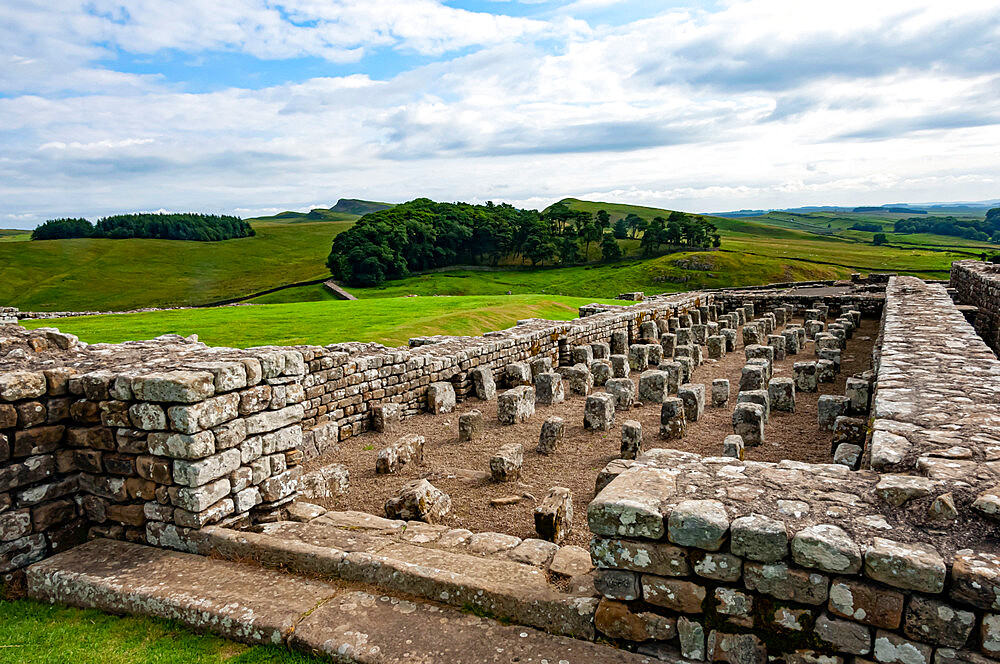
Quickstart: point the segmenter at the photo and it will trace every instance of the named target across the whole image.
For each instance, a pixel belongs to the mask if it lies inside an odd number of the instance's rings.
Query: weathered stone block
[[[579,345],[571,348],[571,362],[574,364],[584,364],[589,366],[594,361],[593,350],[590,345]]]
[[[739,392],[737,396],[737,403],[754,403],[762,406],[764,410],[764,420],[765,424],[769,422],[770,408],[770,403],[769,392],[763,388],[758,390],[748,390]]]
[[[834,463],[844,465],[852,469],[856,469],[859,461],[863,452],[863,448],[858,445],[846,443],[841,443],[835,448],[833,459]]]
[[[871,391],[871,386],[868,380],[857,378],[847,378],[845,389],[845,394],[850,401],[849,408],[850,413],[856,415],[862,415],[867,414],[869,410]]]
[[[952,583],[949,597],[955,600],[982,609],[994,611],[1000,610],[1000,555],[989,553],[979,553],[965,551],[955,554],[952,569]]]
[[[650,369],[642,372],[640,376],[638,392],[640,402],[657,404],[662,402],[669,394],[669,377],[667,373],[662,371]]]
[[[385,504],[385,511],[387,518],[393,519],[422,521],[428,523],[439,523],[447,515],[451,508],[451,500],[449,495],[439,490],[425,479],[408,482],[402,489],[398,495],[388,500]]]
[[[738,403],[733,413],[732,420],[734,433],[742,438],[744,444],[751,447],[763,444],[764,438],[765,411],[762,405],[755,403],[744,402]]]
[[[334,498],[344,494],[349,488],[350,479],[348,468],[341,464],[331,464],[305,474],[299,478],[298,490],[301,497],[308,499],[317,499]]]
[[[628,351],[628,333],[624,330],[616,330],[611,333],[610,344],[612,355],[625,355]]]
[[[619,475],[606,486],[588,506],[588,521],[591,531],[598,535],[632,537],[638,537],[655,540],[662,538],[665,533],[664,515],[662,509],[663,500],[676,492],[676,475],[669,470],[642,466],[633,466]]]
[[[506,482],[515,481],[520,478],[521,469],[523,464],[523,445],[516,443],[511,443],[503,446],[491,457],[490,462],[491,477],[494,482]]]
[[[818,382],[816,374],[816,362],[796,362],[793,366],[793,373],[796,389],[803,392],[816,392],[818,388]]]
[[[584,428],[602,431],[607,431],[611,429],[614,423],[615,417],[615,397],[606,393],[599,393],[588,396],[585,403],[584,416]]]
[[[737,518],[731,524],[731,534],[730,547],[733,554],[751,560],[769,563],[779,561],[787,555],[789,550],[787,529],[784,523],[766,516],[757,514]]]
[[[532,386],[519,386],[506,391],[499,396],[497,409],[498,419],[501,424],[509,425],[527,421],[535,412],[535,392]]]
[[[849,400],[845,397],[837,395],[820,395],[817,406],[818,414],[818,424],[820,428],[832,431],[837,418],[846,414],[849,404]]]
[[[539,374],[552,371],[552,362],[550,358],[546,356],[547,357],[540,357],[532,359],[528,363],[531,370],[532,379],[534,380]]]
[[[792,378],[784,377],[777,377],[771,379],[768,384],[768,396],[770,408],[776,411],[787,412],[795,412],[795,384]]]
[[[400,409],[399,404],[390,402],[383,402],[372,406],[371,410],[372,414],[372,427],[374,431],[381,433],[395,431],[401,420]]]
[[[609,637],[634,642],[641,642],[650,640],[665,641],[673,639],[676,634],[676,620],[650,612],[633,612],[627,603],[602,598],[598,606],[594,617],[595,627],[599,632]]]
[[[608,380],[613,378],[613,371],[610,360],[602,359],[595,359],[589,366],[595,386],[604,386]]]
[[[594,579],[594,588],[607,599],[626,601],[633,601],[641,597],[641,587],[639,583],[639,575],[634,572],[622,570],[598,569]]]
[[[862,625],[849,621],[832,618],[824,614],[818,617],[815,624],[815,633],[819,640],[827,644],[836,651],[856,655],[865,655],[871,652],[872,642],[870,629]]]
[[[772,563],[768,564],[748,562],[744,564],[744,581],[747,588],[758,591],[784,601],[794,601],[802,604],[819,605],[825,603],[828,597],[829,578],[823,574],[792,568],[784,563]]]
[[[564,420],[559,417],[553,416],[546,419],[542,426],[540,431],[539,440],[536,451],[541,454],[548,455],[555,452],[564,435]]]
[[[682,439],[686,431],[686,418],[685,405],[682,399],[675,397],[671,397],[664,400],[661,408],[660,431],[660,436],[669,440]]]
[[[832,360],[824,359],[820,359],[816,361],[816,373],[817,381],[821,383],[831,383],[836,381],[836,375],[835,365]]]
[[[641,578],[642,596],[647,603],[681,613],[698,614],[704,611],[704,602],[707,595],[705,587],[693,582],[671,577],[662,577],[650,574],[643,574]]]
[[[684,402],[685,416],[688,421],[697,421],[703,415],[705,404],[705,386],[701,384],[686,383],[679,386],[678,391],[678,397]]]
[[[828,609],[832,614],[866,624],[887,629],[895,629],[899,627],[902,618],[904,594],[857,579],[847,578],[838,578],[833,580],[830,587]]]
[[[874,644],[874,657],[876,661],[885,664],[930,664],[933,648],[927,645],[910,641],[898,635],[878,629]]]
[[[587,365],[579,364],[572,367],[561,367],[560,371],[564,379],[567,381],[570,393],[580,395],[589,395],[593,388],[593,377]]]
[[[694,572],[699,576],[717,581],[733,583],[740,578],[742,571],[742,560],[732,554],[721,552],[694,551],[691,556]]]
[[[423,457],[425,440],[423,436],[416,434],[407,434],[391,445],[379,451],[376,460],[375,474],[390,474],[396,472],[407,463],[423,463]]]
[[[482,412],[476,409],[470,411],[459,415],[458,425],[459,441],[462,442],[478,440],[482,437],[485,429],[485,422]]]
[[[715,335],[713,336],[709,336],[706,340],[707,354],[709,359],[720,359],[724,357],[726,352],[726,344],[725,337],[721,335]]]
[[[708,660],[712,662],[722,662],[726,664],[765,664],[768,660],[766,647],[758,636],[751,634],[734,634],[713,630],[709,634],[707,650],[708,654]]]
[[[621,458],[626,459],[634,459],[642,452],[642,427],[640,422],[633,420],[627,420],[622,424],[620,454]]]
[[[910,638],[940,646],[959,648],[964,647],[975,625],[976,617],[974,613],[951,606],[939,600],[915,595],[908,604],[905,617],[904,632]]]
[[[828,524],[818,524],[804,529],[795,534],[791,544],[792,558],[798,564],[804,567],[820,569],[825,572],[848,574],[855,574],[860,570],[862,561],[860,548],[848,534],[840,527]]]
[[[932,594],[940,593],[943,589],[947,569],[943,560],[936,550],[929,546],[915,543],[904,544],[876,537],[864,556],[864,564],[866,576],[894,587]]]
[[[535,508],[533,513],[536,532],[541,539],[559,544],[561,544],[572,529],[573,521],[573,514],[572,493],[569,489],[561,487],[553,487],[539,505]]]
[[[175,460],[173,464],[173,477],[175,482],[185,486],[194,487],[202,485],[224,476],[237,469],[241,464],[241,453],[239,449],[233,448],[196,461],[192,461],[181,459]]]
[[[627,410],[631,409],[635,399],[636,390],[634,382],[629,378],[613,378],[606,383],[605,390],[614,397],[615,401],[616,410]]]
[[[720,407],[728,404],[730,391],[730,384],[728,379],[713,379],[712,384],[712,402],[713,406]]]
[[[565,398],[564,388],[561,374],[552,372],[547,372],[538,374],[535,379],[535,396],[537,404],[546,405],[550,405],[563,402]]]
[[[631,370],[639,371],[643,371],[649,366],[649,346],[646,344],[633,344],[629,347],[628,356],[628,363]]]
[[[592,349],[593,357],[595,359],[609,359],[611,354],[610,345],[606,342],[593,342],[589,345]]]
[[[741,460],[745,459],[745,447],[742,437],[734,434],[726,436],[723,442],[722,451],[722,456],[734,458]]]
[[[661,351],[663,359],[666,360],[673,358],[675,349],[677,344],[677,338],[675,334],[667,333],[661,335],[660,340]]]
[[[429,384],[427,393],[428,411],[434,414],[448,413],[453,411],[456,405],[456,397],[454,386],[449,382],[444,381]]]
[[[622,569],[662,576],[688,576],[691,571],[687,556],[687,550],[664,542],[653,542],[640,540],[612,539],[600,537],[595,537],[591,540],[590,549],[593,564],[600,568]]]
[[[718,551],[729,529],[730,522],[724,506],[721,502],[713,500],[686,500],[672,508],[668,521],[668,539],[676,545],[699,548],[709,551]]]
[[[705,659],[705,652],[706,640],[704,628],[702,624],[696,621],[680,615],[677,620],[678,639],[682,656],[688,659],[699,661]]]
[[[740,391],[747,391],[764,389],[766,384],[765,379],[765,373],[763,367],[756,365],[747,365],[742,368],[739,387]]]
[[[142,376],[133,377],[131,384],[131,389],[136,399],[142,401],[192,403],[204,400],[212,396],[215,392],[214,377],[210,372],[173,371],[171,372],[152,373]]]
[[[629,376],[630,370],[630,366],[627,355],[621,354],[614,354],[609,357],[612,364],[612,370],[614,378],[625,378]]]
[[[496,394],[496,385],[492,370],[489,366],[482,366],[474,368],[469,372],[472,379],[475,396],[484,401],[489,401],[495,398]]]

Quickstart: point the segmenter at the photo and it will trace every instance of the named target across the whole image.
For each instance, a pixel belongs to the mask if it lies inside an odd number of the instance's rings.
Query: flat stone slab
[[[590,642],[549,635],[529,628],[501,625],[495,621],[441,607],[362,592],[347,592],[323,604],[298,625],[290,641],[290,647],[303,652],[328,657],[336,661],[346,659],[367,664],[413,663],[469,664],[492,662],[549,662],[652,663],[654,659]]]
[[[89,542],[35,564],[28,569],[28,593],[33,599],[85,608],[94,608],[113,613],[145,615],[179,621],[196,629],[210,631],[234,640],[249,643],[282,643],[305,614],[336,594],[337,590],[328,584],[261,568],[119,541],[98,539]]]

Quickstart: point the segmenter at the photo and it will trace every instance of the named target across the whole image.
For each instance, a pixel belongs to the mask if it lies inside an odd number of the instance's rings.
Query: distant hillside
[[[375,212],[393,207],[393,204],[355,199],[346,199],[340,198],[336,205],[330,208],[330,212],[335,212],[353,214],[360,216],[373,212]]]

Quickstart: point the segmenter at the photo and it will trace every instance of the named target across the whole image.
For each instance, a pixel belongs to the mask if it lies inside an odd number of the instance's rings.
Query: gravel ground
[[[704,416],[696,422],[689,422],[685,438],[667,444],[659,438],[659,407],[653,403],[616,413],[615,427],[609,432],[586,431],[583,427],[584,396],[567,394],[565,403],[536,407],[535,415],[525,423],[503,427],[496,420],[496,401],[484,402],[474,398],[459,404],[454,413],[438,415],[423,414],[404,421],[399,431],[391,434],[366,433],[343,442],[339,450],[306,463],[306,471],[331,463],[345,464],[350,471],[350,489],[344,496],[320,502],[328,508],[357,510],[384,515],[384,503],[411,479],[426,478],[452,497],[452,510],[445,523],[471,530],[504,532],[524,538],[535,536],[532,510],[552,486],[568,487],[574,494],[575,527],[566,542],[586,546],[591,536],[586,526],[586,507],[593,497],[597,472],[619,455],[621,421],[636,420],[643,424],[643,448],[674,447],[708,456],[720,455],[724,437],[732,432],[731,417],[745,360],[741,340],[737,350],[721,360],[708,360],[694,372],[692,382],[706,384],[706,406]],[[818,393],[796,393],[796,413],[771,412],[764,445],[747,449],[747,459],[762,461],[798,460],[809,462],[830,462],[832,433],[818,429],[817,404],[820,394],[844,394],[846,378],[871,368],[871,354],[879,321],[867,318],[856,332],[843,353],[842,369],[835,383],[821,383]],[[426,437],[424,465],[409,464],[395,475],[376,475],[374,471],[377,452],[405,433],[417,433]],[[524,444],[524,464],[520,482],[494,484],[489,477],[489,459],[498,448],[511,441]],[[535,450],[542,421],[555,414],[566,421],[565,435],[555,455],[539,455]],[[479,408],[486,420],[485,435],[478,441],[458,443],[458,414]],[[711,380],[728,377],[731,387],[729,407],[711,407]],[[791,377],[793,362],[815,360],[811,341],[803,352],[775,363],[774,375]],[[490,506],[490,499],[516,495],[525,497],[519,503],[501,507]],[[638,371],[631,374],[637,384]]]

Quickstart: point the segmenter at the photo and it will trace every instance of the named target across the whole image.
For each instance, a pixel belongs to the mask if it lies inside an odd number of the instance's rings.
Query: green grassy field
[[[139,617],[120,617],[93,610],[83,610],[45,604],[28,600],[0,601],[0,662],[15,664],[153,664],[315,664],[319,660],[274,646],[260,646],[250,647],[213,636],[196,634],[175,622]]]
[[[327,302],[316,302],[139,313],[135,314],[81,317],[50,320],[24,321],[26,327],[56,326],[91,343],[146,339],[167,333],[198,334],[201,341],[216,346],[245,347],[260,345],[328,344],[349,341],[374,341],[390,346],[405,345],[410,337],[433,334],[474,335],[511,326],[519,319],[535,317],[556,320],[576,319],[579,306],[595,301],[591,298],[536,295],[513,296],[426,297]]]
[[[0,229],[0,243],[7,242],[19,242],[30,241],[31,232],[18,229]]]
[[[0,302],[26,310],[120,310],[140,307],[203,304],[239,297],[285,284],[319,278],[328,275],[325,263],[333,237],[354,222],[279,223],[263,222],[253,223],[257,236],[210,243],[141,239],[74,239],[0,244]]]

